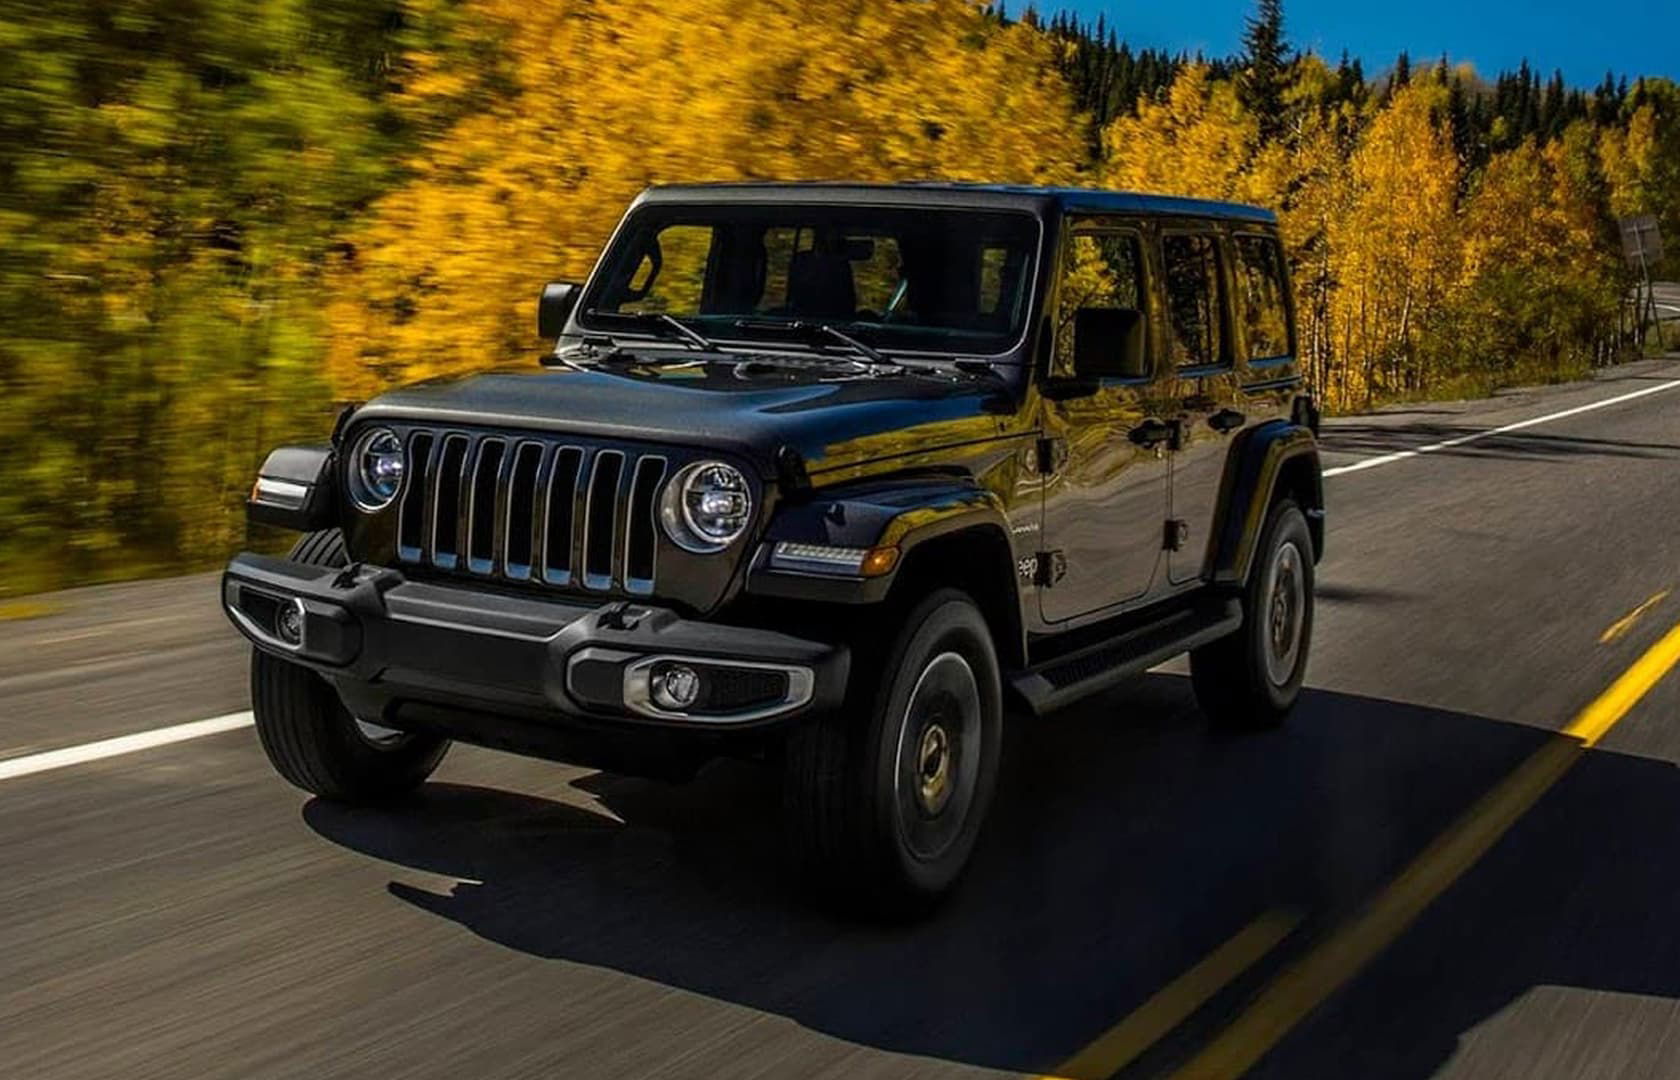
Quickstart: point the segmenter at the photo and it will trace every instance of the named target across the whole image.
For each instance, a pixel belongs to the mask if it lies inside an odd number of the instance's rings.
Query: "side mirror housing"
[[[538,305],[537,331],[539,336],[552,341],[560,336],[577,302],[580,286],[569,282],[550,282],[543,287]]]
[[[1145,343],[1145,327],[1143,313],[1135,309],[1103,308],[1080,308],[1075,315],[1075,350],[1074,365],[1076,376],[1085,378],[1102,377],[1143,378],[1149,375]]]
[[[247,518],[253,522],[301,531],[311,531],[335,525],[334,447],[328,445],[281,446],[270,453],[261,467],[246,504]]]

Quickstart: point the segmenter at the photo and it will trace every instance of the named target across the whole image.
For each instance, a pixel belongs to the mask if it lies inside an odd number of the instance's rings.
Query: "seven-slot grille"
[[[647,595],[654,592],[659,488],[668,468],[666,456],[548,439],[455,430],[410,430],[405,437],[406,484],[399,500],[396,549],[400,561],[519,582],[542,582],[556,587]]]

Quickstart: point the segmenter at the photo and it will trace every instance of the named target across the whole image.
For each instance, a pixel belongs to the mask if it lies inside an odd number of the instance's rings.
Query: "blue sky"
[[[1386,71],[1403,48],[1417,59],[1438,57],[1444,50],[1456,61],[1470,61],[1485,75],[1517,66],[1525,56],[1546,74],[1559,67],[1572,85],[1591,86],[1601,81],[1606,70],[1680,78],[1680,0],[1611,0],[1607,3],[1561,2],[1554,0],[1411,0],[1405,3],[1369,3],[1358,0],[1285,0],[1286,28],[1291,41],[1336,59],[1344,47],[1364,61],[1368,75]],[[1251,0],[1179,0],[1173,3],[1140,3],[1135,0],[1037,0],[1040,11],[1068,9],[1090,19],[1102,11],[1125,39],[1139,45],[1223,55],[1236,50],[1244,18],[1252,9]],[[1009,0],[1008,9],[1017,14],[1025,5],[1024,0]]]

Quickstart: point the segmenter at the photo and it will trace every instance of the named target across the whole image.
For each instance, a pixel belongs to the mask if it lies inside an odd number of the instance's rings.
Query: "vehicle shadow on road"
[[[789,894],[775,868],[777,790],[764,769],[724,762],[683,788],[600,774],[579,781],[608,813],[506,791],[437,783],[403,808],[347,810],[315,799],[303,811],[309,825],[332,842],[394,863],[463,880],[445,893],[392,881],[390,894],[501,945],[535,956],[597,966],[776,1015],[852,1043],[972,1065],[1028,1072],[1053,1068],[1262,914],[1287,909],[1305,918],[1293,936],[1139,1063],[1142,1075],[1173,1062],[1221,1027],[1272,973],[1363,904],[1470,805],[1552,736],[1537,729],[1457,713],[1322,691],[1309,691],[1288,730],[1239,738],[1210,735],[1195,713],[1185,678],[1153,674],[1113,696],[1016,732],[992,825],[965,887],[928,923],[899,929],[853,924],[818,913]],[[1274,1054],[1278,1075],[1430,1076],[1459,1047],[1459,1037],[1539,985],[1558,983],[1680,998],[1680,958],[1667,920],[1680,890],[1669,825],[1680,818],[1680,785],[1668,764],[1594,752],[1530,816],[1550,823],[1539,835],[1527,820],[1340,1000]]]

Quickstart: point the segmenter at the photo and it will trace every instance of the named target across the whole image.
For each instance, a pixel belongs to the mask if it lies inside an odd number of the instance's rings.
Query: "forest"
[[[1314,390],[1332,411],[1576,376],[1629,355],[1620,309],[1631,279],[1619,252],[1616,219],[1650,212],[1680,241],[1680,86],[1632,71],[1576,88],[1538,66],[1485,74],[1450,59],[1326,57],[1292,48],[1280,0],[1261,0],[1235,57],[1184,56],[1128,46],[1124,27],[945,0],[0,0],[0,421],[0,595],[209,566],[248,541],[242,502],[264,450],[287,439],[322,439],[337,409],[395,383],[537,356],[532,303],[542,281],[583,275],[626,202],[650,182],[739,179],[957,179],[1110,187],[1237,199],[1276,208],[1291,252],[1303,354]]]

